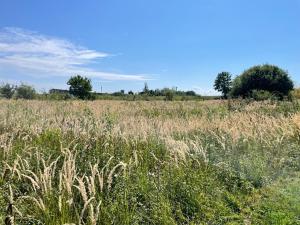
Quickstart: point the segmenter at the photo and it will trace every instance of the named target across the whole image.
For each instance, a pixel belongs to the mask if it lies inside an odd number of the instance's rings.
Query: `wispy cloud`
[[[5,68],[20,70],[25,73],[33,75],[46,76],[69,76],[75,74],[81,74],[106,80],[148,80],[147,76],[143,74],[122,74],[98,71],[92,68],[91,65],[96,65],[97,61],[110,56],[110,54],[96,51],[75,44],[67,40],[47,36],[34,32],[18,28],[5,28],[0,30],[0,67]]]

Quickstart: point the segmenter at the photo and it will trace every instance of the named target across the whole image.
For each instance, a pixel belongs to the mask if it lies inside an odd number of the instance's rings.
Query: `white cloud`
[[[123,74],[104,72],[93,69],[89,67],[92,63],[96,64],[99,59],[110,56],[109,54],[88,49],[66,40],[47,36],[34,32],[29,31],[18,28],[5,28],[0,31],[0,64],[2,68],[6,68],[20,70],[27,74],[42,76],[68,76],[76,74],[88,75],[90,77],[98,78],[106,80],[147,80],[146,75],[140,74]]]

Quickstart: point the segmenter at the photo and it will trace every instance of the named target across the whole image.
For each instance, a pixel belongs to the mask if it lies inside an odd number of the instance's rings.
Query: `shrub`
[[[255,100],[260,101],[267,100],[271,98],[272,96],[272,95],[269,91],[259,90],[253,90],[252,92],[252,96]]]
[[[196,95],[195,91],[186,91],[186,95],[189,96],[196,96]]]
[[[165,93],[165,97],[166,101],[173,101],[174,95],[173,91],[171,90],[167,90]]]
[[[231,93],[232,96],[237,97],[239,96],[244,97],[251,97],[253,90],[262,90],[267,91],[271,93],[280,97],[287,96],[293,88],[293,82],[289,77],[288,73],[276,66],[266,64],[261,66],[255,66],[247,70],[242,74],[236,78],[233,83],[233,87]]]
[[[16,87],[16,89],[14,97],[18,99],[34,99],[36,95],[36,92],[34,88],[28,85],[22,84],[20,86]]]
[[[6,84],[0,87],[0,96],[3,97],[7,98],[9,99],[13,97],[15,90],[15,86],[8,84]]]

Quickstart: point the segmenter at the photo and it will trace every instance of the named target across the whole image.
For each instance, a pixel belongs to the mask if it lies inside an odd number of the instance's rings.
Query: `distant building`
[[[68,94],[69,92],[69,90],[57,89],[50,89],[49,92],[51,94]]]

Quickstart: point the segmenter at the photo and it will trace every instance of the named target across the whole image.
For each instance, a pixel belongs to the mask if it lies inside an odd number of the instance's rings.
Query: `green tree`
[[[71,94],[78,98],[83,100],[90,99],[91,99],[91,93],[92,89],[91,80],[85,77],[83,77],[79,75],[71,77],[67,83],[69,86],[70,84],[69,90],[70,94]]]
[[[23,84],[20,84],[22,85],[16,87],[15,92],[15,98],[20,99],[34,99],[36,95],[36,90],[31,86]]]
[[[281,98],[288,95],[291,90],[293,90],[294,85],[287,72],[278,67],[273,65],[266,64],[264,65],[260,65],[252,67],[244,72],[234,80],[232,89],[231,94],[236,97],[240,96],[243,97],[253,97],[253,93],[257,94],[257,91],[267,91],[274,95],[275,95]]]
[[[222,93],[223,96],[226,100],[228,97],[228,95],[231,89],[231,83],[232,85],[231,78],[231,74],[227,72],[222,72],[218,74],[214,84],[215,91],[216,90]]]
[[[0,89],[0,96],[4,97],[9,99],[12,98],[15,92],[15,86],[9,84],[5,84],[1,86]]]
[[[196,91],[186,91],[185,95],[186,94],[188,96],[195,96],[198,95],[194,92]]]

